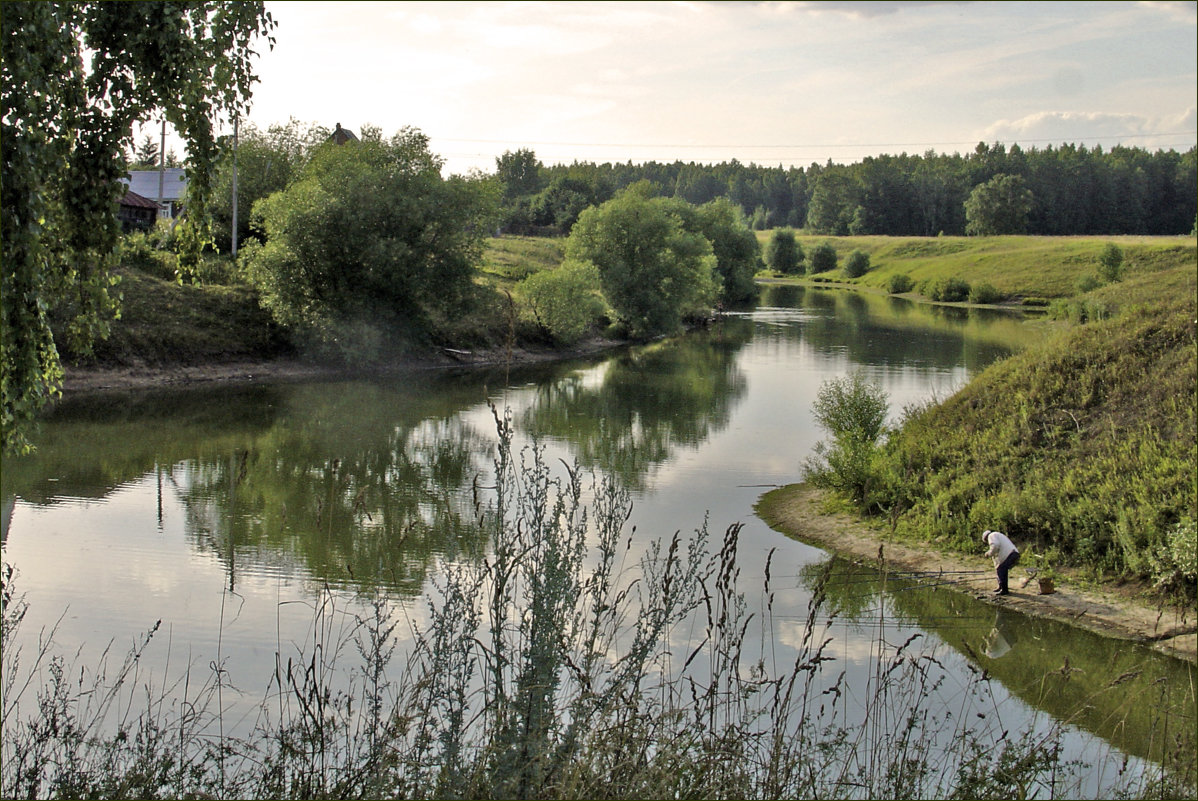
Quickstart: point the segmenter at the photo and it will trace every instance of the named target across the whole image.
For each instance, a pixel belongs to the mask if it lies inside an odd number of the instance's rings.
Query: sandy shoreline
[[[1011,572],[1011,595],[1004,597],[993,595],[993,583],[985,582],[973,587],[965,585],[955,588],[991,605],[1005,607],[1017,612],[1054,619],[1108,636],[1148,643],[1156,650],[1198,664],[1198,631],[1194,609],[1155,606],[1130,594],[1122,595],[1116,590],[1086,589],[1058,581],[1056,593],[1040,596],[1036,582],[1025,581],[1029,573],[1021,566]],[[983,555],[980,545],[978,557],[942,553],[890,540],[886,535],[845,514],[830,514],[823,512],[821,491],[802,485],[792,485],[766,494],[759,502],[757,511],[770,526],[789,536],[873,565],[884,564],[905,570],[928,571],[954,571],[993,568],[992,562]]]

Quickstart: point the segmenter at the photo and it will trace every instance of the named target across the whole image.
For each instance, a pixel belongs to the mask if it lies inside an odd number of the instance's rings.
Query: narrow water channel
[[[511,411],[517,445],[538,441],[552,464],[563,461],[615,479],[633,495],[636,547],[708,524],[713,536],[741,522],[739,587],[766,624],[759,657],[786,664],[802,647],[815,587],[826,597],[818,622],[829,633],[827,677],[867,684],[900,644],[943,667],[953,679],[937,690],[944,709],[971,716],[971,726],[1011,732],[1065,720],[1069,755],[1090,765],[1085,787],[1099,795],[1135,758],[1159,759],[1165,739],[1159,710],[1177,708],[1193,726],[1194,668],[1139,647],[989,608],[959,594],[853,566],[772,531],[753,515],[753,503],[767,488],[799,480],[802,461],[824,435],[812,422],[811,406],[823,381],[859,370],[887,390],[894,420],[907,405],[950,394],[982,368],[1041,337],[1041,324],[994,312],[923,307],[890,297],[772,286],[755,310],[729,316],[706,330],[584,362],[483,371],[427,372],[346,381],[93,395],[65,400],[42,426],[36,455],[3,462],[3,560],[17,569],[16,586],[30,604],[20,645],[30,650],[53,629],[58,649],[87,665],[109,648],[123,652],[159,619],[163,623],[141,669],[164,677],[219,664],[239,691],[229,725],[250,720],[277,663],[309,639],[316,598],[330,592],[350,610],[383,592],[417,622],[424,620],[424,593],[446,562],[483,547],[472,524],[479,481],[490,470],[497,436],[489,402]],[[772,602],[762,605],[768,558]],[[688,652],[688,633],[680,630],[676,649]]]

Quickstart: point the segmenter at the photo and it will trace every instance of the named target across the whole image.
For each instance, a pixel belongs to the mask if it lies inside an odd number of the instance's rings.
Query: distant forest
[[[768,167],[731,161],[718,164],[674,163],[541,165],[532,150],[509,151],[497,159],[497,172],[504,185],[505,231],[510,233],[567,234],[582,210],[610,199],[619,189],[644,179],[655,185],[659,194],[680,197],[698,205],[725,196],[740,206],[753,229],[788,226],[816,234],[918,236],[966,234],[965,203],[975,188],[999,176],[1018,176],[1032,197],[1023,233],[1035,235],[1182,235],[1194,232],[1198,218],[1198,171],[1194,147],[1184,153],[1117,147],[1107,150],[1069,144],[1041,149],[980,143],[970,154],[881,155],[848,165],[814,164],[806,168]]]

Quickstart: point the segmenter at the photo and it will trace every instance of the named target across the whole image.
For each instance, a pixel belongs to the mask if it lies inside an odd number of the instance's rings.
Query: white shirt
[[[986,541],[989,545],[987,555],[992,557],[996,567],[1000,564],[1017,549],[1011,540],[1003,533],[996,531],[990,531],[986,536]]]

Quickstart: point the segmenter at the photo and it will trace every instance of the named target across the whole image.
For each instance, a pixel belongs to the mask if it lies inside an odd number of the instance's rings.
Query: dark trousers
[[[1003,593],[1009,592],[1008,585],[1008,576],[1010,569],[1018,563],[1020,556],[1020,551],[1014,551],[1001,563],[996,568],[999,586],[999,590]]]

